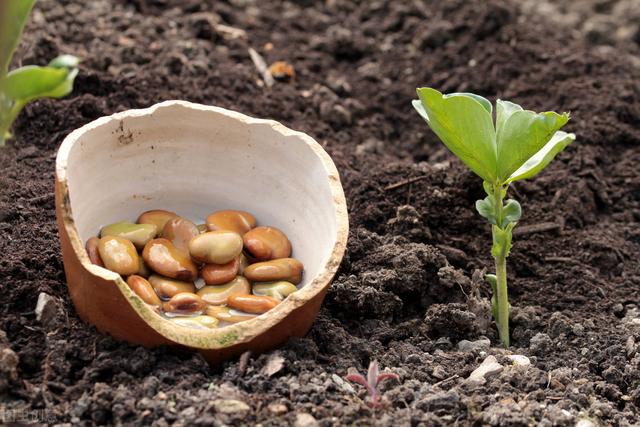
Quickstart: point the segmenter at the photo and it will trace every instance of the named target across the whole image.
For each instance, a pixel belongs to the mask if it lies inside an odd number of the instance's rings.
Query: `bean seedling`
[[[366,403],[372,408],[377,408],[381,406],[380,397],[381,397],[378,388],[379,384],[386,379],[399,379],[399,375],[392,373],[379,373],[379,366],[377,360],[370,361],[366,379],[362,374],[355,372],[348,374],[345,378],[350,381],[355,382],[365,387],[369,394]]]
[[[470,93],[453,93],[445,95],[432,88],[417,88],[418,99],[412,102],[413,106],[448,149],[476,174],[483,179],[483,184],[487,197],[476,202],[476,209],[492,226],[493,243],[491,253],[495,260],[496,274],[485,276],[493,289],[492,312],[498,328],[500,338],[505,346],[509,347],[509,316],[510,306],[508,301],[506,261],[512,245],[512,231],[521,216],[521,206],[516,200],[510,199],[504,201],[509,185],[514,182],[535,176],[549,164],[558,153],[575,140],[575,135],[558,130],[569,121],[569,114],[550,112],[534,113],[508,101],[497,100],[494,126],[492,105],[486,98]]]
[[[46,66],[25,66],[8,72],[9,65],[25,24],[35,0],[13,0],[0,2],[0,147],[11,136],[10,131],[12,124],[24,106],[30,102],[40,98],[60,98],[69,94],[72,90],[74,80],[78,72],[77,66],[79,61],[76,57],[69,55],[62,55],[55,58]]]

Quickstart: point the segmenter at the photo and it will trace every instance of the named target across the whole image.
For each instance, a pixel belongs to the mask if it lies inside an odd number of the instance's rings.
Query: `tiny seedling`
[[[15,119],[26,104],[40,98],[60,98],[69,94],[72,90],[74,80],[78,72],[77,66],[79,61],[76,57],[69,55],[61,55],[54,59],[46,66],[25,66],[9,72],[8,68],[28,17],[35,0],[0,1],[0,147],[11,136],[10,129]]]
[[[569,121],[569,114],[550,112],[537,113],[525,110],[513,102],[497,100],[494,125],[492,104],[486,98],[470,93],[453,93],[445,95],[431,88],[417,88],[418,100],[413,100],[413,106],[450,151],[483,180],[483,184],[487,197],[476,202],[476,210],[492,224],[493,243],[491,253],[495,260],[496,274],[485,276],[493,289],[492,312],[498,328],[500,338],[505,346],[509,346],[509,316],[510,306],[508,301],[506,260],[511,249],[512,231],[521,216],[521,206],[516,200],[510,199],[504,201],[509,185],[514,182],[535,176],[549,164],[558,153],[575,140],[575,135],[558,130]]]
[[[398,374],[388,373],[379,373],[379,367],[378,362],[375,360],[370,362],[366,378],[361,374],[356,372],[348,374],[345,378],[350,381],[357,383],[365,387],[368,392],[368,397],[366,401],[367,405],[372,408],[379,408],[381,405],[381,397],[378,390],[378,387],[381,382],[387,379],[399,379]]]

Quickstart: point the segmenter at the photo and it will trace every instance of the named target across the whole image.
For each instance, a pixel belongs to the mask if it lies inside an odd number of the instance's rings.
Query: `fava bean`
[[[299,284],[302,278],[303,265],[297,260],[293,258],[282,258],[269,261],[261,262],[249,265],[244,272],[244,276],[248,279],[255,282],[286,281],[290,282],[294,284]]]
[[[242,236],[244,234],[256,226],[256,218],[248,212],[235,210],[223,210],[215,212],[208,216],[206,220],[207,226],[209,231],[222,230],[232,231]]]
[[[136,224],[124,221],[105,226],[100,230],[100,237],[113,236],[124,238],[132,242],[137,249],[142,249],[151,239],[155,238],[159,230],[154,224]]]
[[[201,314],[207,306],[206,302],[196,294],[187,292],[175,294],[169,301],[163,303],[163,310],[168,313],[186,315],[197,314]]]
[[[162,230],[162,237],[171,241],[175,247],[186,254],[188,254],[188,245],[190,240],[201,233],[199,231],[194,223],[182,217],[175,217],[166,222],[166,223]]]
[[[291,294],[297,291],[297,287],[293,284],[289,282],[285,281],[276,281],[274,282],[270,282],[254,283],[252,290],[254,295],[263,296],[268,296],[280,300],[284,299]]]
[[[190,282],[181,281],[156,275],[151,275],[148,280],[159,297],[166,300],[171,298],[179,293],[195,293],[196,289],[194,284]]]
[[[274,227],[269,227],[261,226],[253,229],[244,234],[243,239],[244,246],[249,253],[258,261],[263,261],[281,258],[286,258],[290,256],[292,249],[290,241],[282,231]]]
[[[173,218],[178,217],[174,212],[163,210],[151,210],[145,212],[139,216],[136,222],[139,224],[151,224],[157,227],[158,232],[162,231],[166,222]]]
[[[222,285],[210,286],[206,286],[196,292],[198,295],[209,304],[214,305],[222,305],[226,303],[230,295],[238,293],[243,294],[247,294],[251,292],[251,287],[247,279],[241,276],[238,276],[229,282]]]
[[[137,251],[132,242],[124,238],[113,236],[107,236],[101,238],[98,245],[98,249],[100,257],[106,268],[119,274],[126,276],[137,273],[139,269],[139,260]]]
[[[127,278],[127,283],[134,293],[135,293],[146,303],[153,306],[157,307],[161,307],[161,300],[155,292],[151,284],[144,278],[138,275],[132,275]]]
[[[190,327],[198,329],[212,329],[217,327],[219,323],[219,319],[215,317],[208,315],[197,315],[199,316],[187,317],[179,317],[171,318],[171,321],[181,326]]]
[[[227,305],[232,308],[245,312],[259,314],[264,313],[275,307],[281,302],[276,299],[266,296],[259,296],[247,294],[231,294],[227,301]]]
[[[150,240],[145,246],[142,254],[145,261],[150,268],[157,273],[164,276],[184,281],[193,281],[196,277],[198,273],[197,267],[190,258],[179,250],[169,240],[162,238]]]
[[[204,233],[194,237],[189,243],[189,251],[192,257],[201,262],[215,264],[225,264],[231,261],[241,253],[243,244],[240,235],[234,232],[225,230],[217,230]]]
[[[207,315],[212,316],[222,321],[232,323],[236,323],[248,320],[257,316],[255,314],[245,313],[235,310],[229,308],[224,306],[212,306],[214,305],[207,307],[206,312]]]
[[[100,256],[98,248],[100,239],[97,237],[92,237],[87,240],[86,246],[86,250],[89,258],[92,263],[99,266],[104,267],[104,264]]]
[[[218,285],[229,282],[239,273],[240,265],[240,255],[231,261],[225,264],[207,264],[202,268],[201,273],[202,277],[207,285]]]

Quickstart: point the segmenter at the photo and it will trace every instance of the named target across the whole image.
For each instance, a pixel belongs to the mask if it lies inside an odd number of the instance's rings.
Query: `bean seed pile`
[[[302,278],[303,266],[301,262],[291,257],[292,249],[290,241],[284,233],[275,227],[257,226],[255,217],[248,212],[233,210],[217,211],[208,216],[205,224],[197,225],[173,212],[162,210],[151,210],[141,214],[135,223],[123,221],[102,227],[99,237],[91,237],[86,243],[86,249],[91,262],[121,275],[135,294],[169,320],[180,325],[202,329],[219,327],[250,319],[273,308],[295,291]]]

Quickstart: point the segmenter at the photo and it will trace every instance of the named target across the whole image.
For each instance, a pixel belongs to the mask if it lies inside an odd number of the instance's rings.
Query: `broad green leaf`
[[[493,204],[493,197],[489,196],[481,200],[477,200],[475,205],[476,209],[480,215],[488,220],[492,224],[497,224],[495,216],[495,212]]]
[[[503,127],[507,120],[511,115],[517,111],[522,111],[523,109],[518,105],[509,101],[497,100],[496,105],[496,134],[500,134]]]
[[[65,68],[42,67],[36,66],[27,66],[14,70],[7,75],[6,82],[5,92],[7,96],[15,100],[23,100],[27,101],[42,97],[58,97],[66,95],[69,92],[63,87],[68,80],[69,75],[76,71]]]
[[[8,68],[15,49],[30,12],[36,0],[0,0],[0,82],[8,72]]]
[[[61,55],[55,58],[49,62],[48,66],[55,68],[75,68],[79,65],[80,59],[72,55],[64,54],[66,55]]]
[[[475,100],[479,102],[491,115],[492,113],[492,105],[490,101],[483,97],[482,96],[471,93],[465,92],[455,92],[457,93],[452,93],[444,95],[445,99],[454,96],[465,96],[470,97]]]
[[[429,126],[450,150],[475,173],[486,181],[495,182],[497,175],[495,133],[491,113],[474,97],[462,94],[445,96],[436,90],[429,88],[418,88],[417,92],[426,113],[426,119]]]
[[[534,155],[531,157],[507,179],[506,184],[535,176],[549,164],[557,154],[564,150],[569,144],[575,140],[575,134],[561,131],[557,131],[548,143]]]
[[[502,222],[501,227],[504,228],[510,223],[514,223],[518,221],[521,217],[522,212],[520,204],[514,199],[509,199],[503,207],[502,212],[502,217],[503,221]]]
[[[525,110],[513,112],[504,123],[497,134],[497,147],[498,179],[504,183],[510,176],[530,158],[544,147],[558,129],[565,125],[569,119],[569,115],[565,113],[561,115],[554,112],[537,113]]]
[[[419,99],[417,100],[412,100],[412,105],[414,108],[418,113],[425,121],[429,122],[429,118],[420,100]]]

